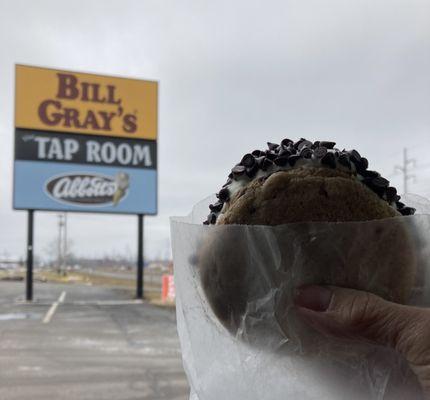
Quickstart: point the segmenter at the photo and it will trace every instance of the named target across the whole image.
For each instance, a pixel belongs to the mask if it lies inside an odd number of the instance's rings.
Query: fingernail
[[[294,301],[296,305],[302,307],[315,311],[322,312],[327,310],[330,304],[332,296],[332,291],[326,287],[313,285],[305,286],[299,288],[295,297]]]

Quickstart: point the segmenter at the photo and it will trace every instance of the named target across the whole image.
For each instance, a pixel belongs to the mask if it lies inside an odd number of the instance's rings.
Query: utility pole
[[[411,174],[410,173],[410,169],[414,169],[416,166],[416,161],[417,160],[408,158],[407,149],[408,148],[404,148],[403,151],[403,164],[404,165],[400,166],[399,165],[395,166],[395,171],[399,171],[402,173],[403,177],[403,194],[409,193],[408,192],[408,182],[411,180],[415,180],[415,175]]]

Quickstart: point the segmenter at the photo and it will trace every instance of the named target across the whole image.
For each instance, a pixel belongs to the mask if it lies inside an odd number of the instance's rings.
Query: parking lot
[[[0,282],[0,400],[40,400],[53,399],[76,400],[116,400],[153,399],[186,400],[189,391],[182,366],[174,309],[158,307],[145,302],[141,303],[130,300],[130,292],[118,289],[68,284],[68,285],[40,283],[35,285],[35,303],[30,305],[23,302],[24,284],[20,282]]]

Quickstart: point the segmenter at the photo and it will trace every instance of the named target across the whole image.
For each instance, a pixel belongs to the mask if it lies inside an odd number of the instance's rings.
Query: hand
[[[417,376],[422,387],[426,398],[430,399],[430,309],[401,305],[387,301],[375,295],[361,291],[328,286],[306,286],[299,289],[295,299],[298,313],[303,318],[313,327],[320,332],[336,336],[346,336],[369,341],[394,348],[406,358],[412,370]]]

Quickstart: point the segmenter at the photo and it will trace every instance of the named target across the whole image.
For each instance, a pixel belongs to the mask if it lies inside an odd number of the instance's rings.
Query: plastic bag
[[[330,284],[367,290],[388,299],[416,305],[430,306],[430,214],[430,202],[414,195],[405,197],[407,204],[417,208],[418,213],[414,216],[364,222],[287,224],[273,227],[241,225],[202,226],[211,198],[196,205],[188,217],[171,218],[171,227],[176,291],[177,321],[184,365],[191,389],[190,400],[213,400],[336,399],[421,399],[418,382],[401,356],[390,349],[346,338],[341,340],[322,336],[305,325],[295,315],[292,301],[294,289],[303,284]]]

